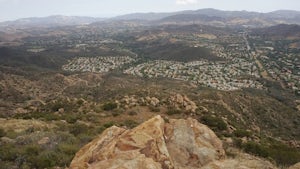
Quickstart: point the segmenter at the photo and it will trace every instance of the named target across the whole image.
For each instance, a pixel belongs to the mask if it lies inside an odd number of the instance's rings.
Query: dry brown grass
[[[55,124],[47,122],[45,122],[37,120],[32,120],[14,119],[6,119],[0,118],[0,120],[1,128],[2,128],[7,131],[11,130],[18,133],[21,132],[25,131],[30,128],[38,129],[40,130],[48,128],[48,129],[53,128],[56,126]]]

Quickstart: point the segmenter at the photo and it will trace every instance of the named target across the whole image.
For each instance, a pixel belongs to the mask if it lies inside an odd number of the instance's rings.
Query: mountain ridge
[[[40,17],[36,17],[22,18],[12,21],[10,21],[0,22],[0,28],[3,27],[14,27],[19,28],[19,27],[23,28],[30,27],[50,27],[63,26],[82,25],[89,24],[95,22],[104,20],[104,18],[99,18],[84,16],[75,16],[55,15],[50,15],[52,16]]]
[[[155,23],[164,24],[166,20],[170,18],[174,19],[178,22],[181,22],[182,15],[189,16],[193,17],[190,20],[192,21],[194,16],[200,18],[204,16],[212,21],[219,21],[213,18],[221,18],[224,20],[232,20],[238,18],[252,21],[258,18],[262,19],[266,26],[283,23],[288,24],[300,24],[300,11],[288,10],[278,10],[270,12],[265,13],[248,11],[227,11],[210,8],[203,8],[205,9],[191,10],[187,10],[172,12],[164,12],[132,13],[109,18],[104,18],[84,16],[73,16],[55,15],[44,17],[37,17],[23,18],[11,21],[0,22],[0,28],[7,27],[23,28],[32,27],[48,27],[63,26],[82,25],[100,22],[127,21],[141,20],[148,22],[151,24]],[[226,25],[229,23],[225,22],[223,23]]]

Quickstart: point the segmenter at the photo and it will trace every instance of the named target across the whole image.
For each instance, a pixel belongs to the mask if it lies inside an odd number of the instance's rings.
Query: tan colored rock
[[[121,100],[126,104],[129,104],[130,102],[130,100],[128,96],[123,96],[125,97]]]
[[[93,141],[86,145],[81,149],[76,154],[70,166],[70,168],[75,169],[80,169],[89,168],[90,165],[96,161],[99,161],[107,159],[110,155],[111,157],[113,153],[113,149],[116,143],[117,139],[117,138],[126,130],[121,128],[113,126],[107,129],[97,138],[93,140]]]
[[[172,96],[171,96],[169,100],[170,104],[176,108],[178,109],[182,108],[187,111],[193,112],[194,113],[198,107],[197,106],[194,102],[189,99],[186,95],[176,94]]]
[[[300,169],[300,162],[297,163],[287,169]]]
[[[147,96],[145,99],[145,101],[148,105],[157,106],[160,102],[160,100],[155,97],[151,97]]]
[[[166,134],[166,142],[168,150],[176,168],[181,169],[187,168],[191,169],[195,169],[200,167],[212,161],[221,159],[225,157],[224,150],[222,146],[222,143],[215,134],[215,133],[206,126],[202,124],[200,124],[197,120],[188,118],[190,119],[184,120],[173,120],[171,119],[169,124],[166,124],[165,130]]]
[[[137,97],[133,95],[133,96],[128,97],[130,96],[124,96],[124,98],[120,101],[118,106],[122,105],[121,104],[121,103],[125,104],[124,107],[129,107],[127,108],[131,107],[134,107],[139,105],[139,100],[134,97]]]
[[[48,137],[43,137],[42,139],[38,141],[39,146],[40,145],[44,145],[49,143],[50,142],[50,138]]]
[[[277,168],[269,162],[250,155],[241,153],[234,159],[225,159],[225,154],[222,143],[215,133],[206,126],[200,123],[196,120],[190,118],[186,120],[180,119],[170,119],[167,124],[162,117],[156,116],[133,129],[127,130],[114,126],[105,130],[100,136],[82,148],[75,156],[70,165],[70,169],[155,169],[273,169]]]
[[[160,103],[159,99],[155,98],[157,97],[152,97],[150,103],[150,105],[155,106],[156,106]]]
[[[22,108],[17,108],[15,111],[16,114],[24,114],[28,112],[28,111]]]
[[[300,105],[298,105],[297,108],[300,112]]]
[[[231,145],[233,144],[233,139],[231,138],[225,138],[225,140],[224,140],[226,144]]]
[[[195,119],[179,120],[170,120],[170,123],[165,123],[163,119],[159,115],[130,130],[127,130],[116,127],[112,127],[106,130],[96,139],[82,148],[75,156],[71,163],[70,168],[72,169],[95,168],[116,169],[171,169],[175,168],[182,169],[186,168],[195,169],[214,161],[224,158],[224,152],[221,141],[217,137],[208,127],[199,123]]]
[[[64,113],[64,108],[59,108],[58,111],[61,115],[62,114]]]
[[[261,130],[259,126],[255,125],[252,125],[251,127],[254,132],[260,133]]]
[[[181,96],[183,95],[177,94],[176,94],[175,98],[175,102],[177,102],[179,104],[183,104],[184,100],[185,99]]]

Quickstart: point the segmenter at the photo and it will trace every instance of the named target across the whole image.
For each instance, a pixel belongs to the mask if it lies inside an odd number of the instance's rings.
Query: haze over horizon
[[[86,1],[82,0],[66,0],[62,1],[58,0],[16,0],[0,0],[0,22],[30,17],[41,17],[55,15],[80,16],[107,17],[111,17],[125,14],[141,12],[171,12],[183,10],[193,10],[207,8],[212,8],[221,10],[236,11],[243,11],[241,10],[260,12],[269,12],[277,10],[295,10],[300,11],[300,0],[276,0],[276,3],[272,0],[267,0],[263,1],[255,0],[244,2],[237,0],[229,0],[225,3],[222,3],[218,0],[171,0],[160,1],[156,0],[148,1],[150,0],[133,0],[125,2],[120,0],[102,0],[104,1],[90,0]]]

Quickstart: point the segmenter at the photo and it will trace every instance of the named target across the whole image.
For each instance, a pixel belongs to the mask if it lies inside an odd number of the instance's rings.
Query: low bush
[[[36,156],[33,158],[29,158],[28,160],[30,163],[32,168],[35,168],[40,169],[53,167],[57,165],[58,165],[59,156],[58,156],[59,154],[51,150],[46,150],[42,152],[37,156]]]
[[[15,130],[10,129],[6,131],[5,134],[6,137],[13,139],[17,138],[19,135],[19,133],[14,131]]]
[[[123,125],[127,126],[129,128],[133,128],[137,126],[139,124],[133,120],[127,120],[123,122]]]
[[[210,116],[211,115],[205,115],[199,120],[203,123],[207,125],[213,129],[218,130],[225,130],[227,129],[227,125],[223,120],[222,118]]]
[[[64,118],[67,122],[73,124],[77,122],[78,118],[76,115],[66,115]]]
[[[2,137],[6,136],[6,133],[4,129],[0,128],[0,137]]]
[[[245,151],[245,152],[249,153],[263,157],[268,157],[269,155],[267,148],[257,143],[251,141],[243,144],[242,145],[242,146]]]
[[[280,142],[275,141],[270,141],[267,143],[258,143],[250,141],[246,143],[242,143],[240,146],[245,152],[256,155],[262,157],[273,159],[278,165],[287,166],[293,165],[294,164],[300,161],[300,151],[297,150],[297,148],[292,148]]]
[[[181,110],[175,109],[169,109],[166,113],[167,115],[171,115],[180,114],[181,112]]]
[[[268,151],[271,158],[274,159],[277,163],[282,165],[289,166],[294,164],[300,161],[300,153],[299,149],[293,148],[290,147],[282,143],[273,143],[270,147],[269,145]]]
[[[109,103],[105,103],[102,107],[103,110],[108,111],[113,110],[117,108],[117,104],[112,102],[107,102]]]
[[[18,157],[19,151],[15,146],[16,145],[12,144],[8,143],[10,144],[5,144],[1,145],[0,152],[0,159],[1,159],[0,161],[16,161],[14,160]]]
[[[160,108],[155,106],[149,106],[149,110],[152,112],[160,112]]]
[[[70,155],[74,155],[79,149],[79,146],[73,144],[69,144],[61,143],[63,144],[59,144],[57,148],[58,148],[58,151],[64,154]]]
[[[115,117],[119,116],[121,113],[119,112],[112,112],[112,116]]]
[[[78,136],[78,135],[83,133],[87,133],[89,129],[88,126],[87,126],[83,124],[80,124],[76,123],[70,127],[70,133],[74,135],[74,136]]]
[[[234,131],[233,134],[237,137],[250,137],[251,135],[252,134],[248,131],[240,129],[238,129]]]
[[[132,116],[137,115],[137,112],[135,111],[130,111],[129,110],[128,115]]]
[[[105,123],[103,126],[104,128],[108,128],[116,124],[113,122],[107,122],[109,123]]]

